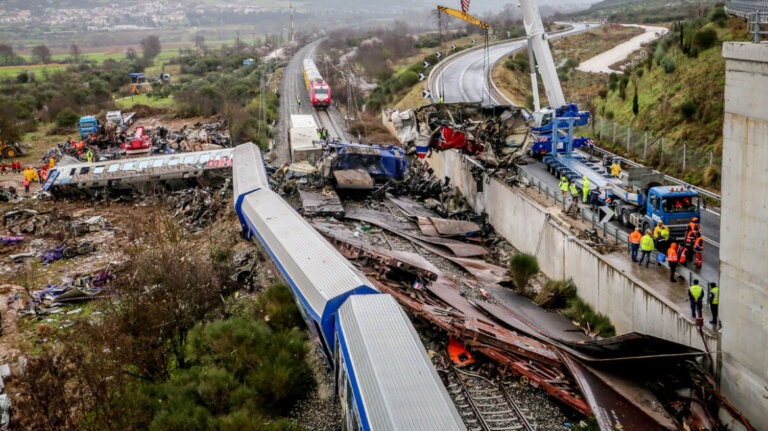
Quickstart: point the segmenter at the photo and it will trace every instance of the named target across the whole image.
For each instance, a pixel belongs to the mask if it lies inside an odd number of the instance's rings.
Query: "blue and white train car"
[[[285,200],[270,190],[260,150],[253,143],[237,146],[235,153],[236,162],[233,173],[236,211],[248,235],[257,237],[289,284],[304,317],[320,343],[328,359],[332,360],[331,349],[335,342],[334,325],[334,316],[347,297],[353,294],[368,294],[379,293],[365,277],[288,204]]]
[[[410,321],[392,296],[381,294],[350,297],[340,309],[336,318],[337,336],[335,349],[336,363],[337,389],[344,414],[346,430],[463,430],[465,427]]]
[[[353,266],[288,204],[269,188],[268,179],[260,150],[254,144],[243,144],[234,149],[233,184],[236,211],[247,237],[257,237],[289,285],[303,316],[335,372],[336,390],[342,402],[346,430],[467,431],[409,320],[392,297],[378,292],[366,277]]]

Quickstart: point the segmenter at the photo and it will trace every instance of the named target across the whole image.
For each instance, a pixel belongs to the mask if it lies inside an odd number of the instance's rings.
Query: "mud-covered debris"
[[[189,226],[201,228],[209,225],[216,221],[223,212],[229,208],[225,199],[226,193],[229,189],[228,185],[220,190],[216,190],[209,188],[196,188],[181,190],[170,194],[168,201],[171,207],[174,211],[174,216],[180,219]]]
[[[29,209],[22,209],[6,212],[3,216],[3,224],[13,235],[32,234],[40,231],[49,224],[50,220],[47,214],[41,213],[37,211]]]
[[[44,251],[41,256],[41,260],[44,266],[45,265],[61,259],[67,259],[91,253],[96,250],[96,245],[88,241],[82,241],[78,242],[72,241],[64,241],[58,245]]]
[[[109,226],[108,220],[103,216],[94,216],[90,217],[85,217],[77,219],[72,222],[72,225],[75,235],[84,235],[88,233],[103,230]]]

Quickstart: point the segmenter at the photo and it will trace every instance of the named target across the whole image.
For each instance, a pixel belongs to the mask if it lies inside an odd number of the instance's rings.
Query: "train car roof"
[[[313,115],[301,115],[295,114],[291,116],[291,128],[307,128],[318,129]]]
[[[315,319],[322,322],[323,331],[329,343],[333,336],[333,315],[348,296],[354,293],[374,293],[378,291],[370,287],[371,283],[309,224],[299,213],[277,194],[267,189],[261,189],[246,195],[242,200],[241,213],[246,224],[259,238],[289,283]],[[240,160],[235,159],[235,165],[239,164]]]
[[[337,329],[339,333],[339,342],[349,371],[362,420],[369,425],[363,429],[380,430],[402,430],[437,431],[466,430],[462,420],[426,352],[419,337],[404,312],[390,295],[356,295],[348,299],[337,314]]]
[[[261,150],[254,143],[246,143],[236,147],[233,156],[239,163],[233,163],[233,193],[236,200],[249,192],[263,188],[269,189],[268,178]]]

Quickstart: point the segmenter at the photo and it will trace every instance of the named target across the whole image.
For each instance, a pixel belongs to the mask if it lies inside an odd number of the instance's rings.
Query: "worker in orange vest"
[[[25,193],[29,193],[30,180],[25,175],[23,182],[23,184],[25,189]]]
[[[701,269],[702,265],[702,256],[704,240],[703,241],[703,236],[700,235],[695,241],[694,244],[693,249],[695,253],[696,261],[696,267]]]
[[[637,262],[637,257],[642,237],[642,235],[638,227],[636,227],[629,237],[629,241],[631,249],[631,253],[632,263]]]
[[[698,217],[693,217],[691,222],[689,224],[689,230],[694,230],[701,234],[700,226],[698,223]]]
[[[676,282],[675,275],[675,270],[678,264],[678,257],[677,244],[673,242],[667,252],[667,260],[669,265],[670,271],[670,282]]]

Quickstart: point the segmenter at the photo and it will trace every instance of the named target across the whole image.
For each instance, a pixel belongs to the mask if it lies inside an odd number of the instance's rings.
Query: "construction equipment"
[[[81,138],[84,139],[93,134],[98,133],[100,125],[98,120],[95,116],[91,115],[87,115],[80,118],[78,123],[78,127],[80,132]]]
[[[478,26],[487,31],[489,31],[490,27],[489,25],[481,20],[476,18],[470,14],[457,10],[443,6],[437,6],[437,10],[458,18],[463,20],[471,24]]]
[[[138,126],[135,131],[134,136],[130,138],[122,145],[128,157],[141,156],[149,155],[148,154],[151,150],[151,136],[143,134],[145,130],[143,126]]]
[[[17,143],[4,142],[0,141],[0,153],[3,159],[11,159],[23,154],[23,152],[19,144]]]
[[[106,115],[106,121],[113,123],[119,126],[121,133],[127,129],[135,122],[136,114],[135,112],[131,113],[124,113],[119,110],[115,111],[108,111]]]
[[[534,0],[520,0],[530,49],[534,54],[550,106],[543,109],[538,108],[532,115],[536,125],[532,130],[537,137],[531,151],[535,154],[545,154],[543,160],[549,171],[559,178],[566,177],[583,191],[586,178],[590,191],[600,187],[599,202],[611,208],[623,225],[642,227],[643,231],[661,221],[670,228],[670,235],[674,240],[685,236],[685,227],[695,217],[700,217],[700,201],[698,193],[680,186],[663,186],[664,175],[644,167],[631,168],[619,177],[614,177],[604,170],[601,164],[592,160],[587,155],[575,151],[581,147],[593,147],[594,141],[590,138],[574,138],[574,128],[587,125],[590,117],[589,112],[579,111],[577,104],[568,104],[565,100],[539,12]],[[539,94],[534,80],[533,94]]]

